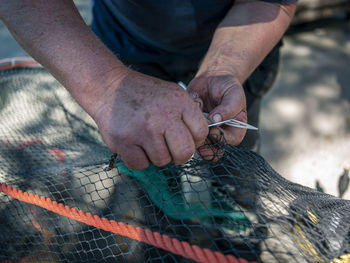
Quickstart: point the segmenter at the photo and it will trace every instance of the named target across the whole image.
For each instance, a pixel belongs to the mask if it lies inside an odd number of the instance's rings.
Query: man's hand
[[[196,77],[191,81],[188,87],[188,91],[195,100],[201,104],[203,111],[209,113],[208,119],[212,122],[216,122],[233,118],[247,123],[246,104],[246,100],[242,86],[236,78],[230,74],[222,72],[220,73],[214,73],[208,72]],[[227,143],[234,145],[238,145],[243,139],[246,132],[246,129],[231,127],[223,124],[220,128],[223,132]],[[219,136],[219,129],[214,127],[210,129],[210,134],[215,137]],[[207,148],[201,148],[201,155],[207,155]]]
[[[208,134],[208,124],[197,104],[193,101],[189,94],[176,84],[168,82],[141,74],[130,70],[122,80],[111,84],[100,98],[95,98],[99,106],[92,115],[98,125],[103,138],[109,148],[120,156],[128,167],[136,170],[147,168],[150,162],[157,166],[163,166],[172,161],[177,164],[186,162],[193,154],[197,146],[202,145]]]
[[[13,0],[3,2],[0,6],[0,17],[20,44],[58,80],[66,87],[75,99],[97,123],[103,138],[109,148],[114,152],[119,154],[129,168],[142,169],[147,167],[150,162],[158,166],[162,166],[172,161],[176,163],[182,163],[188,160],[194,152],[196,147],[203,143],[208,134],[208,125],[199,107],[181,87],[176,84],[149,77],[133,71],[125,67],[112,52],[107,49],[84,22],[71,0],[56,1],[52,0]]]

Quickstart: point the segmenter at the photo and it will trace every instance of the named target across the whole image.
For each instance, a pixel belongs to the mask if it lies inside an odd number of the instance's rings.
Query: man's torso
[[[130,61],[141,62],[163,62],[170,59],[199,59],[206,51],[210,43],[213,34],[217,26],[226,14],[233,3],[233,0],[161,0],[157,1],[147,0],[97,0],[93,6],[93,10],[94,18],[92,27],[95,32],[110,49]]]

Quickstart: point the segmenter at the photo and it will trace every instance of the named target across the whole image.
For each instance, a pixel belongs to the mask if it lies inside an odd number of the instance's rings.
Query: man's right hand
[[[103,93],[102,97],[96,98],[96,108],[92,115],[97,124],[105,142],[109,148],[120,156],[129,168],[138,170],[147,168],[150,162],[157,166],[163,166],[171,162],[178,164],[186,162],[193,154],[198,146],[203,144],[208,134],[208,124],[199,106],[193,100],[186,91],[176,84],[151,77],[129,70],[122,79],[111,83]]]
[[[158,166],[163,166],[171,161],[178,164],[187,161],[194,152],[196,147],[202,144],[208,133],[208,125],[199,107],[185,91],[176,84],[149,77],[133,71],[125,67],[111,51],[107,49],[84,22],[74,5],[74,1],[36,0],[13,0],[0,2],[0,17],[18,42],[64,86],[84,109],[95,120],[108,147],[114,152],[120,155],[128,167],[135,169],[142,169],[147,167],[150,162]]]

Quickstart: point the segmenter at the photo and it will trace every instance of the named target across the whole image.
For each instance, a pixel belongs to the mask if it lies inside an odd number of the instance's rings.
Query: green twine
[[[243,212],[237,211],[227,202],[222,198],[216,194],[211,194],[212,199],[216,201],[209,205],[202,202],[187,202],[182,195],[182,191],[172,192],[168,184],[169,178],[166,176],[161,169],[152,165],[145,169],[140,171],[131,170],[126,167],[123,163],[119,163],[117,167],[120,172],[136,179],[142,186],[156,206],[162,210],[165,214],[174,219],[180,220],[191,219],[199,219],[213,218],[225,225],[233,221],[239,225],[241,230],[249,226],[250,222]]]

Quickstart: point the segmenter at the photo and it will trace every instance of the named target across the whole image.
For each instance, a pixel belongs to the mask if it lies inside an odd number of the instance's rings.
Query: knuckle
[[[147,121],[149,122],[145,122],[143,125],[144,131],[147,133],[153,134],[155,130],[155,126],[153,122],[151,121]]]
[[[144,135],[145,140],[147,138],[150,140],[154,141],[158,140],[161,135],[163,128],[161,124],[165,125],[164,124],[163,122],[155,121],[151,121],[144,123],[142,131],[139,133],[142,137]]]

